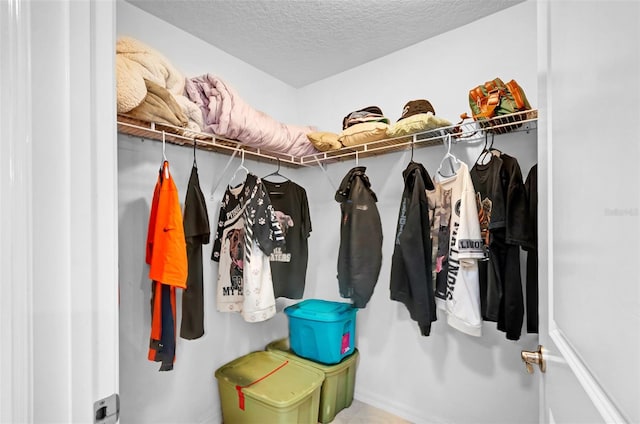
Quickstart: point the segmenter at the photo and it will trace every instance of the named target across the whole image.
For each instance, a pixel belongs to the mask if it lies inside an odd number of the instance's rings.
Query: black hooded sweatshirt
[[[380,271],[382,259],[382,229],[380,217],[376,204],[377,198],[365,173],[365,167],[355,167],[344,177],[335,195],[335,200],[340,203],[341,210],[340,243],[338,259],[338,278],[340,295],[345,298],[350,298],[355,308],[364,308],[372,296]]]
[[[395,239],[395,245],[392,259],[390,289],[390,298],[403,303],[407,308],[412,319],[418,322],[422,335],[427,337],[430,333],[431,323],[437,319],[432,274],[432,243],[430,234],[429,207],[425,190],[434,190],[434,185],[425,168],[421,164],[411,161],[403,172],[404,186],[399,213]]]

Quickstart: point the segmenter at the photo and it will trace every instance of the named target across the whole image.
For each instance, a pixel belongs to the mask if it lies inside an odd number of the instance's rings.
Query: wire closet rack
[[[450,136],[452,143],[468,142],[478,140],[488,134],[501,134],[537,130],[538,111],[534,109],[496,117],[482,121],[466,119],[457,124],[394,138],[385,139],[325,152],[302,156],[294,156],[253,147],[234,140],[207,133],[197,132],[165,124],[141,121],[121,115],[117,117],[118,132],[127,135],[171,143],[179,145],[195,146],[199,149],[235,155],[240,152],[248,157],[278,162],[289,167],[302,167],[385,154],[397,151],[443,144]]]

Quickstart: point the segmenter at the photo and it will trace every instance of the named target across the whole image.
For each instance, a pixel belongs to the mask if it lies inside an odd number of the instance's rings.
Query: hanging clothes
[[[339,292],[342,297],[351,299],[355,308],[364,308],[372,296],[380,271],[382,260],[382,228],[379,214],[376,203],[377,198],[365,173],[366,167],[359,166],[351,169],[343,179],[335,195],[335,199],[341,205],[340,243],[338,257],[338,270]]]
[[[528,238],[525,225],[527,214],[525,200],[525,190],[519,165],[516,159],[504,153],[491,154],[491,160],[485,165],[477,164],[473,167],[471,174],[481,214],[479,215],[484,230],[488,230],[484,240],[488,248],[488,261],[483,269],[483,315],[487,321],[497,321],[497,328],[505,333],[508,340],[519,340],[524,318],[524,301],[520,268],[519,246],[524,245]]]
[[[312,229],[307,196],[305,189],[292,181],[285,181],[276,183],[262,179],[262,181],[268,193],[278,221],[285,237],[285,245],[281,247],[276,247],[270,256],[270,261],[275,298],[284,297],[292,299],[301,299],[304,292],[308,259],[308,239]]]
[[[268,195],[261,180],[249,172],[244,183],[234,188],[228,187],[224,195],[219,213],[218,224],[212,255],[212,260],[219,262],[216,303],[218,312],[241,312],[245,320],[251,322],[263,321],[275,316],[275,301],[272,278],[268,258],[275,248],[284,245],[285,240]]]
[[[459,167],[452,176],[445,177],[437,173],[435,179],[435,183],[440,194],[438,217],[439,232],[438,239],[438,250],[436,268],[436,289],[435,294],[437,307],[446,312],[448,324],[460,331],[473,336],[481,336],[482,324],[479,283],[478,260],[484,258],[473,185],[465,162],[459,162]]]
[[[210,227],[205,199],[200,187],[197,167],[194,162],[188,184],[184,205],[184,229],[188,262],[188,271],[187,286],[182,296],[182,314],[180,336],[185,339],[196,339],[204,335],[204,313],[202,245],[210,242]]]
[[[498,322],[500,306],[503,295],[503,284],[497,280],[500,273],[495,273],[492,268],[495,264],[492,258],[492,244],[494,248],[494,256],[497,251],[497,240],[495,236],[501,228],[506,228],[506,203],[502,181],[500,174],[502,167],[502,160],[497,156],[491,156],[491,160],[486,164],[475,164],[471,171],[471,176],[476,193],[476,200],[485,256],[485,261],[479,262],[480,273],[481,307],[484,320]]]
[[[538,202],[537,185],[537,163],[530,170],[526,178],[525,183],[526,200],[528,215],[529,238],[523,249],[527,251],[526,274],[526,311],[527,333],[538,333],[538,325],[539,321],[538,310],[538,249],[537,206]]]
[[[152,288],[151,309],[152,321],[148,359],[154,361],[162,363],[160,370],[165,371],[172,370],[175,359],[176,308],[175,295],[175,287],[185,288],[188,271],[187,256],[183,225],[177,189],[169,170],[169,163],[164,161],[155,186],[150,215],[148,229],[145,260],[150,266],[149,277],[152,281]]]
[[[390,299],[404,303],[407,308],[412,319],[418,323],[422,336],[430,335],[431,323],[437,320],[432,273],[432,261],[431,230],[429,208],[426,190],[433,191],[435,187],[427,171],[421,164],[411,161],[402,174],[404,181],[404,188],[401,200],[396,230],[394,249],[392,259],[390,285]]]

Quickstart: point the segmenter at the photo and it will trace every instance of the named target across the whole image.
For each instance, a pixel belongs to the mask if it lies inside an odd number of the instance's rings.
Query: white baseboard
[[[435,417],[429,414],[429,411],[419,410],[410,406],[397,402],[391,401],[387,398],[379,394],[356,389],[354,394],[354,398],[359,401],[366,403],[375,407],[391,413],[415,424],[451,424],[439,417]]]

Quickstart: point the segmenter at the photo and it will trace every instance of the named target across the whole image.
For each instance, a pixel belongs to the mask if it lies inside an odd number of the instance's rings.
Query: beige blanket
[[[116,47],[117,104],[117,113],[127,113],[140,106],[147,97],[148,90],[146,81],[150,81],[158,86],[167,90],[179,106],[187,120],[185,127],[194,131],[200,131],[202,127],[202,113],[199,108],[184,95],[185,83],[185,78],[164,56],[145,44],[130,37],[120,37],[117,42]]]
[[[146,96],[140,104],[124,114],[125,115],[139,120],[148,122],[165,123],[178,127],[187,127],[188,120],[181,108],[168,90],[149,80],[144,80],[146,88]]]

